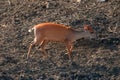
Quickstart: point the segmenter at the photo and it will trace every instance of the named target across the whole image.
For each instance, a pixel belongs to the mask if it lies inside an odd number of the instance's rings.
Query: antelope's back
[[[37,29],[35,30],[39,30],[36,32],[40,32],[40,34],[44,36],[46,40],[50,40],[59,41],[63,41],[67,39],[70,35],[72,30],[71,28],[60,24],[50,23],[43,23],[36,26]]]

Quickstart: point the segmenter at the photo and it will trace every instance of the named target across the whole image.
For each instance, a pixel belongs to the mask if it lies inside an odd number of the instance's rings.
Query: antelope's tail
[[[27,31],[30,32],[31,32],[35,29],[33,28],[32,28]]]

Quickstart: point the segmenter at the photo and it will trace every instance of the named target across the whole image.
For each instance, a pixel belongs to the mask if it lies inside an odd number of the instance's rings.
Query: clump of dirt
[[[105,2],[99,2],[96,0],[81,0],[81,2],[76,2],[76,0],[1,0],[0,3],[0,39],[0,79],[3,80],[39,80],[120,80],[120,44],[120,8],[120,1],[118,0],[108,0]],[[27,51],[30,43],[33,39],[34,38],[33,33],[28,33],[28,29],[39,23],[43,23],[41,22],[54,22],[70,26],[73,28],[78,28],[82,29],[83,25],[87,24],[92,26],[96,31],[98,38],[97,40],[83,40],[81,39],[74,42],[74,48],[72,52],[72,61],[69,61],[68,56],[65,54],[66,52],[64,44],[55,42],[50,42],[47,46],[48,58],[44,59],[43,60],[43,55],[41,51],[39,51],[37,47],[33,48],[31,52],[33,54],[27,62],[26,57]]]

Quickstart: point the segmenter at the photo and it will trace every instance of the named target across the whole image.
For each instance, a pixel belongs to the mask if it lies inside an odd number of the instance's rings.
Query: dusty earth
[[[120,0],[108,0],[105,2],[97,2],[97,0],[83,0],[79,3],[74,0],[0,0],[0,80],[120,80]],[[65,54],[66,52],[64,44],[56,42],[50,42],[46,47],[46,49],[48,53],[48,58],[44,59],[41,51],[39,51],[37,45],[36,47],[32,49],[31,53],[33,54],[28,61],[26,58],[26,56],[30,42],[34,39],[33,33],[28,33],[28,29],[39,23],[43,23],[41,22],[54,22],[70,26],[77,29],[77,28],[82,29],[82,26],[85,24],[91,25],[96,31],[98,38],[94,40],[84,39],[77,40],[74,44],[74,48],[72,52],[72,61],[69,60],[67,55]]]

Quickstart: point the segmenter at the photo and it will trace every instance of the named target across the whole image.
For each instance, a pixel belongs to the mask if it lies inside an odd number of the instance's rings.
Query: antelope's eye
[[[90,32],[92,34],[95,32]]]

